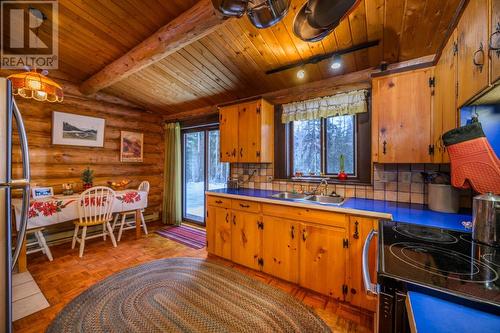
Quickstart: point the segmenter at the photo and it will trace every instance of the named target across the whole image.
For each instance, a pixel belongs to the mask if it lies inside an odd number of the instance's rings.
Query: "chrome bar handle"
[[[14,251],[12,263],[12,267],[13,269],[19,257],[21,249],[25,240],[27,228],[30,194],[30,166],[27,136],[23,120],[14,98],[12,99],[13,107],[13,114],[16,121],[21,147],[23,167],[23,179],[19,180],[12,180],[11,183],[21,185],[23,193],[22,209],[21,213],[20,228],[16,245]]]
[[[368,294],[378,295],[378,288],[377,284],[372,283],[371,280],[369,266],[369,250],[371,242],[374,236],[379,233],[373,229],[369,234],[366,239],[364,243],[362,255],[362,267],[363,281],[366,292]]]

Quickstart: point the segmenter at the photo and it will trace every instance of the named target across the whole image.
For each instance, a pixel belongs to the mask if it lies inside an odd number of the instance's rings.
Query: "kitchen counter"
[[[428,209],[426,205],[421,205],[401,203],[377,200],[353,198],[348,198],[344,204],[340,206],[310,202],[303,200],[292,200],[272,198],[271,196],[281,192],[272,190],[243,189],[226,189],[210,190],[205,193],[230,198],[252,200],[266,203],[287,205],[291,206],[317,209],[348,214],[365,216],[383,219],[390,219],[396,221],[462,231],[469,231],[462,225],[462,221],[471,221],[472,217],[468,214],[456,214],[435,212]]]
[[[500,316],[486,312],[481,311],[422,293],[409,291],[406,305],[407,307],[412,333],[454,333],[458,332],[479,333],[495,333],[499,332],[500,324]]]

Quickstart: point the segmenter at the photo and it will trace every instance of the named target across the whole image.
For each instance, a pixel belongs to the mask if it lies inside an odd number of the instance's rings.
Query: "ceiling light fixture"
[[[297,71],[297,78],[301,80],[305,78],[305,70],[303,69],[299,69],[301,70]]]
[[[33,70],[34,71],[25,72],[11,75],[7,78],[12,82],[13,94],[29,99],[32,98],[39,101],[58,102],[62,102],[64,97],[61,86],[44,75]]]
[[[340,68],[342,67],[342,63],[340,57],[336,56],[332,58],[334,59],[333,60],[330,66],[331,68],[331,69],[335,70]]]

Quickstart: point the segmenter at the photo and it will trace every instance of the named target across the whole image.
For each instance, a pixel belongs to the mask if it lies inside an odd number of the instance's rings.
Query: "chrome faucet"
[[[323,186],[322,193],[324,195],[326,195],[328,187],[328,180],[325,178],[323,178],[319,184],[312,190],[310,194],[313,195],[317,195],[321,187]]]

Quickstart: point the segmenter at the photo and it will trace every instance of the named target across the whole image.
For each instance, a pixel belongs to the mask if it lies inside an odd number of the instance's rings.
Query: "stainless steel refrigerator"
[[[26,231],[30,189],[30,176],[28,146],[26,134],[22,118],[11,92],[11,83],[5,78],[0,78],[0,268],[0,283],[4,285],[0,286],[0,332],[12,332],[12,272],[20,252]],[[13,128],[16,124],[20,144],[23,167],[22,179],[12,179],[12,160]],[[19,228],[15,243],[12,238],[14,226],[12,220],[11,197],[13,191],[21,191],[23,196],[23,206]]]

